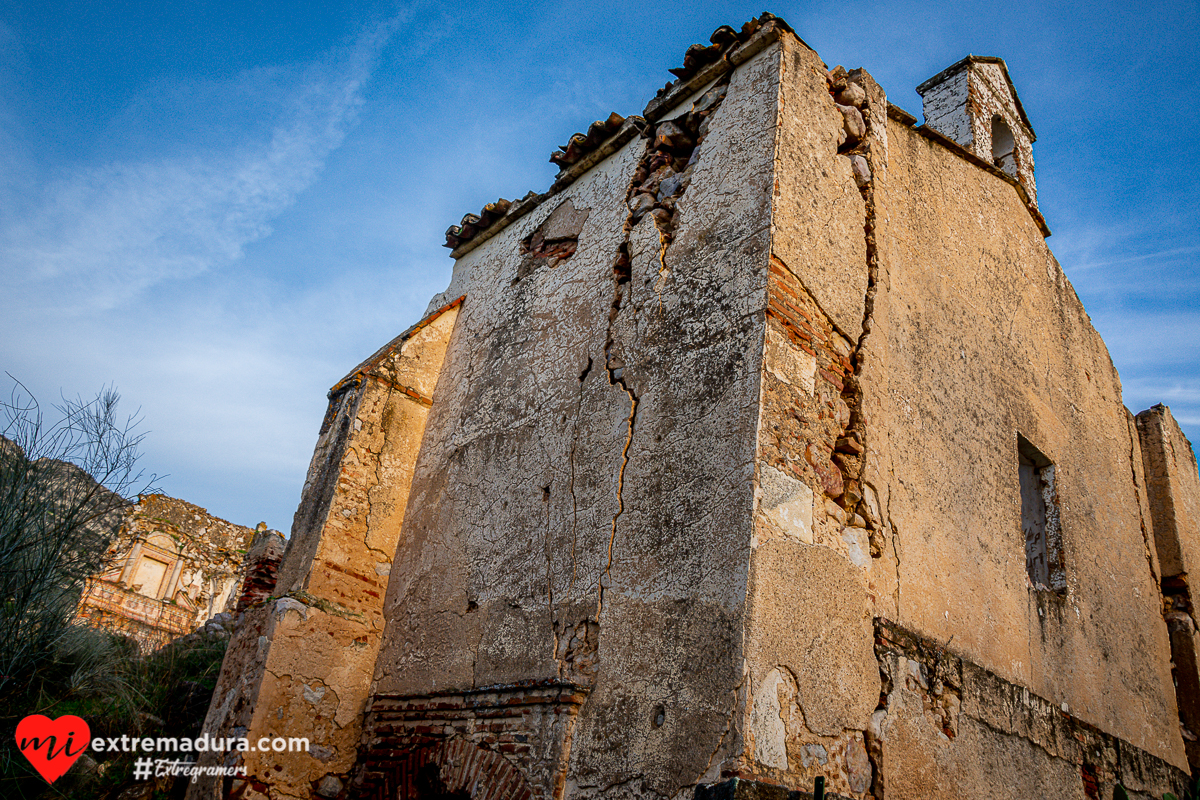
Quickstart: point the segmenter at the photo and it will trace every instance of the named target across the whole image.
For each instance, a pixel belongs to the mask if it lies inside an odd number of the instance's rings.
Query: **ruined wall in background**
[[[214,517],[198,506],[160,494],[140,495],[137,502],[127,511],[117,540],[110,549],[116,558],[113,570],[89,580],[79,611],[79,618],[91,624],[115,630],[137,639],[143,647],[156,647],[191,631],[216,614],[233,610],[242,577],[244,556],[255,530]]]
[[[1196,737],[1200,727],[1200,639],[1197,632],[1191,574],[1200,571],[1200,476],[1194,451],[1166,406],[1158,405],[1138,414],[1136,420],[1146,481],[1148,503],[1161,573],[1164,618],[1170,635],[1172,662],[1181,722],[1183,726],[1188,759],[1194,770],[1200,766],[1200,741]]]
[[[279,566],[286,548],[286,541],[281,534],[275,531],[259,530],[251,542],[244,558],[242,581],[234,612],[240,613],[259,605],[268,599],[276,584]]]

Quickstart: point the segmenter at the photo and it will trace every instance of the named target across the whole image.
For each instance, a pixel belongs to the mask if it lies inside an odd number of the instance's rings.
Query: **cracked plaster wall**
[[[825,776],[829,792],[861,797],[871,786],[872,767],[866,752],[864,730],[880,696],[879,672],[872,648],[870,535],[858,511],[858,492],[848,460],[862,438],[861,427],[852,427],[854,354],[869,328],[865,312],[870,282],[867,192],[858,188],[848,155],[838,155],[844,121],[831,96],[825,64],[800,42],[785,38],[775,167],[776,177],[758,444],[757,502],[745,629],[747,682],[741,723],[745,732],[745,751],[727,762],[726,772],[787,787],[810,787],[815,776]],[[855,76],[868,93],[862,106],[870,123],[868,136],[856,151],[873,160],[887,152],[877,121],[886,105],[882,93],[868,75]]]
[[[781,66],[783,76],[779,101],[780,136],[775,166],[777,208],[772,217],[772,253],[782,261],[831,320],[841,335],[856,343],[862,333],[863,305],[868,283],[866,245],[863,230],[865,214],[864,200],[854,181],[849,158],[837,156],[842,119],[828,91],[825,66],[818,55],[789,36]]]
[[[1013,186],[885,117],[886,97],[862,72],[868,136],[848,154],[821,59],[787,35],[736,69],[666,232],[651,213],[633,225],[625,200],[648,143],[637,138],[457,261],[450,287],[430,308],[465,295],[412,474],[411,503],[381,510],[364,471],[341,505],[328,465],[363,466],[342,437],[320,441],[296,530],[346,510],[403,525],[380,618],[386,621],[361,745],[367,755],[411,744],[396,731],[446,716],[444,762],[485,747],[511,765],[535,752],[552,767],[524,769],[531,796],[683,798],[697,785],[736,776],[796,787],[824,774],[832,791],[848,796],[922,797],[936,784],[949,796],[991,796],[999,773],[1080,795],[1080,770],[1019,720],[1018,705],[1046,722],[1061,709],[1177,766],[1183,765],[1140,452],[1107,353]],[[1036,590],[1025,577],[1016,463],[1018,430],[1057,463],[1069,585],[1063,596]],[[259,612],[284,654],[343,624],[300,595],[321,552],[374,556],[369,523],[352,548],[337,522],[315,541],[301,536],[284,571],[295,595]],[[280,658],[259,691],[277,720],[316,710],[320,736],[335,737],[350,672],[317,656],[314,667]],[[908,655],[873,650],[872,619],[890,618],[973,659],[948,693]],[[544,260],[520,246],[566,201],[581,225],[577,242]],[[479,712],[540,693],[536,712],[512,729],[483,726]],[[331,427],[358,418],[366,393],[349,397]],[[474,772],[442,763],[442,773],[466,782]],[[322,575],[334,597],[344,577]],[[663,117],[679,115],[709,87]]]
[[[637,138],[558,195],[460,259],[449,291],[467,294],[417,468],[404,542],[387,592],[388,629],[376,672],[377,698],[536,680],[572,681],[590,689],[572,737],[565,786],[570,796],[671,797],[703,778],[726,739],[743,670],[738,657],[750,535],[754,433],[757,416],[779,45],[772,45],[733,72],[727,95],[712,120],[689,186],[676,205],[674,235],[665,251],[652,214],[627,230],[626,191],[647,142]],[[522,269],[517,245],[565,200],[589,210],[573,256],[553,267]],[[623,247],[628,252],[628,281],[613,275]],[[703,90],[663,118],[686,112]]]
[[[920,797],[937,784],[954,796],[986,796],[995,788],[995,764],[1009,763],[1016,774],[1081,793],[1080,766],[1058,750],[1050,753],[1025,731],[978,723],[1002,713],[1008,699],[977,690],[960,730],[957,707],[934,697],[944,721],[954,717],[953,740],[907,708],[904,685],[880,695],[879,665],[870,651],[872,616],[903,620],[1003,675],[1175,766],[1183,766],[1164,625],[1157,622],[1157,569],[1136,437],[1131,439],[1116,373],[1105,349],[1017,193],[1002,181],[904,128],[887,129],[884,93],[864,74],[866,139],[867,178],[856,186],[850,160],[836,155],[841,118],[828,96],[823,65],[812,53],[785,44],[759,443],[758,499],[745,646],[748,676],[740,725],[745,733],[745,755],[729,764],[731,774],[787,786],[808,786],[818,774],[839,794]],[[1065,598],[1033,589],[1026,581],[1016,471],[1016,431],[1044,444],[1059,467],[1061,512],[1076,570]],[[1152,776],[1126,772],[1123,780],[1144,790],[1173,788],[1177,776],[1159,762]],[[880,714],[895,725],[895,735],[879,739]]]
[[[876,186],[880,249],[879,289],[873,314],[879,333],[869,339],[862,373],[863,411],[871,431],[865,481],[877,490],[887,539],[873,570],[875,616],[893,619],[974,659],[984,667],[1173,765],[1184,766],[1153,550],[1142,501],[1146,494],[1119,381],[1106,349],[1013,187],[890,119],[887,179]],[[1035,589],[1027,579],[1021,533],[1016,440],[1018,431],[1055,462],[1068,586],[1063,594]],[[883,746],[889,775],[924,769],[922,759],[941,759],[937,751],[898,742]],[[966,797],[978,777],[956,772]]]

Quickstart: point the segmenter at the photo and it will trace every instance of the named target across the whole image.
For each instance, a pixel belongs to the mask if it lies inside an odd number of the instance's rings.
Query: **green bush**
[[[55,718],[69,713],[83,718],[90,726],[92,737],[149,736],[193,737],[199,734],[226,648],[227,636],[197,632],[173,641],[157,651],[140,655],[134,641],[116,633],[76,624],[62,638],[58,647],[21,697],[13,698],[1,721],[7,741],[12,741],[18,721],[31,713]],[[85,754],[98,760],[99,771],[88,775],[78,766],[49,786],[14,747],[7,747],[0,763],[0,798],[109,798],[130,785],[133,754]]]

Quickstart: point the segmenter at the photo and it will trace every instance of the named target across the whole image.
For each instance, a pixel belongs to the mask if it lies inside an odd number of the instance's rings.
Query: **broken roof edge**
[[[888,102],[888,117],[928,139],[941,145],[952,153],[1012,185],[1016,190],[1044,238],[1049,238],[1052,234],[1043,216],[1022,184],[1014,177],[982,159],[958,143],[926,124],[917,125],[917,118],[898,106]]]
[[[923,97],[926,91],[974,63],[998,64],[1013,98],[1017,112],[1029,133],[1030,142],[1036,142],[1036,134],[1023,107],[1019,95],[1011,78],[1005,62],[1002,58],[993,56],[978,56],[970,54],[963,58],[924,81],[916,87],[916,92]]]
[[[130,502],[127,510],[132,516],[144,519],[151,519],[157,522],[166,524],[180,531],[181,535],[190,537],[194,535],[181,531],[177,522],[161,517],[151,517],[143,510],[139,510],[140,504],[145,501],[164,500],[184,506],[187,513],[193,513],[197,511],[215,520],[237,528],[243,528],[254,531],[256,526],[245,525],[220,517],[195,503],[173,496],[161,491],[138,493],[136,502]]]
[[[464,302],[465,294],[426,315],[419,321],[402,332],[377,350],[353,369],[330,389],[327,396],[330,399],[368,373],[397,348],[448,311],[456,308]]]
[[[470,237],[457,241],[449,256],[458,260],[548,199],[561,192],[641,132],[647,124],[658,121],[669,111],[688,97],[742,64],[788,33],[801,45],[815,52],[784,20],[765,12],[743,25],[743,32],[753,25],[745,40],[736,39],[737,33],[727,26],[719,27],[711,39],[718,39],[724,30],[740,44],[734,46],[728,41],[714,61],[689,67],[687,54],[684,69],[672,71],[686,73],[667,85],[648,103],[641,116],[629,116],[615,133],[560,172],[549,189],[543,193],[530,192],[519,201],[496,201],[506,204],[504,214]],[[693,57],[699,45],[693,45],[688,51]],[[448,244],[453,229],[447,231]],[[715,40],[712,47],[722,47]]]
[[[595,149],[585,155],[567,169],[561,172],[549,189],[541,194],[530,192],[522,199],[511,204],[506,214],[472,237],[463,241],[451,251],[450,256],[457,260],[500,232],[509,225],[534,209],[544,201],[559,193],[593,167],[614,153],[641,131],[646,121],[639,117],[628,117],[617,132],[604,141]]]

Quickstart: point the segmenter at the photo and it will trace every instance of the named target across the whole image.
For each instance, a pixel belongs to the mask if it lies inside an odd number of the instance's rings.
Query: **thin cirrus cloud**
[[[117,142],[103,158],[49,159],[28,135],[0,135],[0,157],[9,164],[0,181],[0,294],[6,299],[0,319],[0,367],[22,381],[48,406],[63,392],[70,397],[112,383],[123,392],[125,411],[142,410],[146,470],[168,475],[157,487],[240,523],[263,520],[286,531],[312,443],[294,431],[311,429],[334,365],[306,348],[321,331],[315,308],[333,314],[345,299],[327,286],[283,285],[246,258],[248,248],[269,236],[279,217],[318,182],[326,163],[355,125],[379,54],[403,18],[397,17],[367,29],[351,43],[308,65],[249,69],[224,81],[154,86],[116,115],[109,127]],[[22,119],[11,104],[0,100],[0,118]]]
[[[221,151],[208,147],[202,152],[84,166],[49,182],[30,199],[10,198],[26,210],[18,216],[9,215],[0,231],[0,255],[6,264],[8,290],[17,294],[28,311],[50,301],[59,309],[90,310],[113,309],[155,283],[187,278],[233,263],[243,256],[247,245],[271,233],[271,221],[313,183],[330,153],[338,147],[354,123],[364,84],[394,23],[378,26],[367,32],[337,60],[310,65],[282,104],[265,140]],[[245,76],[229,89],[244,102]]]

